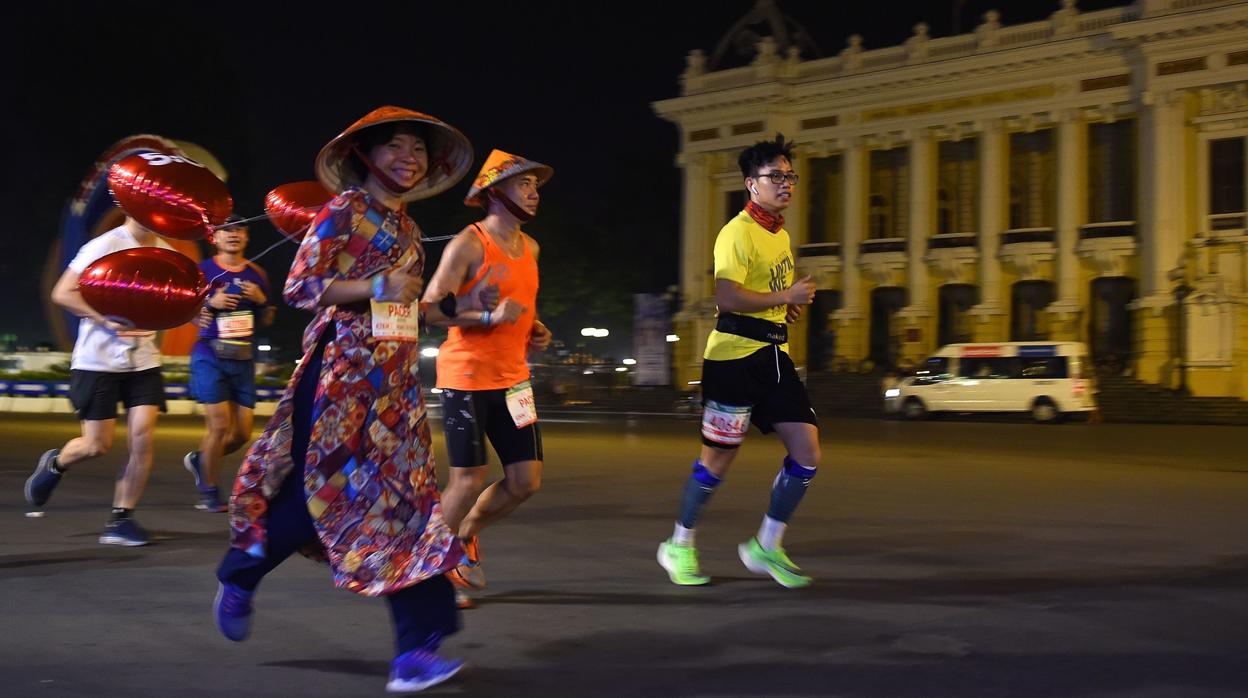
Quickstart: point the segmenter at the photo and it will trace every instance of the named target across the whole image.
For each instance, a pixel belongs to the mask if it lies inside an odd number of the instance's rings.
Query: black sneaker
[[[137,522],[129,518],[111,520],[107,523],[105,530],[99,539],[99,543],[103,544],[129,546],[141,546],[149,544],[149,537],[147,533]]]
[[[40,506],[46,503],[64,474],[55,472],[51,468],[55,459],[59,454],[59,449],[51,449],[42,454],[34,472],[26,481],[24,490],[26,499],[31,505]]]

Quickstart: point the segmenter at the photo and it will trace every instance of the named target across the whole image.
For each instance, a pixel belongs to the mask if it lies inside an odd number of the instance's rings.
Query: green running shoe
[[[658,548],[657,559],[660,565],[667,571],[672,582],[678,585],[706,585],[711,579],[700,572],[696,548],[691,545],[676,545],[669,540],[661,543]]]
[[[800,588],[810,585],[813,579],[802,574],[800,569],[786,554],[782,547],[769,551],[762,548],[755,537],[751,540],[738,546],[739,557],[745,566],[752,572],[762,575],[769,575],[781,585],[787,588]]]

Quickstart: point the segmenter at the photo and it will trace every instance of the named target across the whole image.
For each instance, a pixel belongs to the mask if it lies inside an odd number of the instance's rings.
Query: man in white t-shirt
[[[42,454],[34,473],[26,480],[25,497],[31,505],[43,506],[69,467],[106,454],[112,444],[119,401],[126,406],[129,458],[121,477],[116,480],[112,514],[98,542],[105,544],[137,546],[149,543],[147,532],[131,517],[146,485],[152,464],[153,431],[159,411],[165,411],[164,392],[155,332],[128,329],[125,325],[105,317],[86,303],[77,285],[81,274],[93,262],[113,252],[140,247],[172,248],[153,232],[128,216],[124,224],[91,240],[81,248],[52,290],[52,300],[81,318],[71,364],[70,399],[81,422],[82,435]]]

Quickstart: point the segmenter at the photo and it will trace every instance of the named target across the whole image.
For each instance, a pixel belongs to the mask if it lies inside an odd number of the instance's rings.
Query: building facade
[[[801,178],[785,224],[797,247],[799,274],[813,274],[819,290],[809,313],[791,333],[794,359],[812,371],[914,366],[942,343],[1026,340],[1084,341],[1099,364],[1168,387],[1186,386],[1196,395],[1248,396],[1248,3],[1223,0],[1141,0],[1121,8],[1081,13],[1073,0],[1064,0],[1046,21],[1005,27],[993,11],[969,34],[931,39],[924,24],[901,46],[866,51],[857,36],[835,57],[803,60],[801,48],[764,35],[748,65],[720,70],[699,51],[690,52],[679,97],[653,103],[655,113],[679,126],[684,187],[681,256],[683,307],[677,318],[676,379],[681,386],[698,378],[702,347],[714,321],[712,250],[717,230],[746,200],[735,156],[743,147],[781,131],[798,144],[795,167]]]

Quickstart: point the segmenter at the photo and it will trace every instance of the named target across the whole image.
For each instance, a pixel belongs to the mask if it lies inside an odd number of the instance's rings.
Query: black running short
[[[704,411],[703,442],[707,445],[719,448],[734,448],[740,444],[740,438],[710,438],[707,434],[717,429],[708,429],[708,400],[728,410],[749,410],[749,422],[765,434],[774,431],[774,425],[780,423],[808,423],[817,426],[817,420],[806,390],[789,355],[773,345],[761,348],[747,357],[726,361],[704,360],[701,385]],[[738,433],[743,437],[744,427]]]
[[[506,404],[506,389],[471,391],[443,389],[442,396],[444,428],[451,467],[473,467],[487,465],[489,461],[485,443],[487,438],[504,466],[524,461],[543,461],[543,451],[540,430],[537,422],[518,429]]]
[[[159,407],[161,412],[166,412],[166,407],[161,369],[157,367],[141,371],[127,372],[105,372],[71,369],[69,397],[81,421],[98,421],[117,418],[117,405],[119,401],[127,408],[144,405],[154,405]]]

